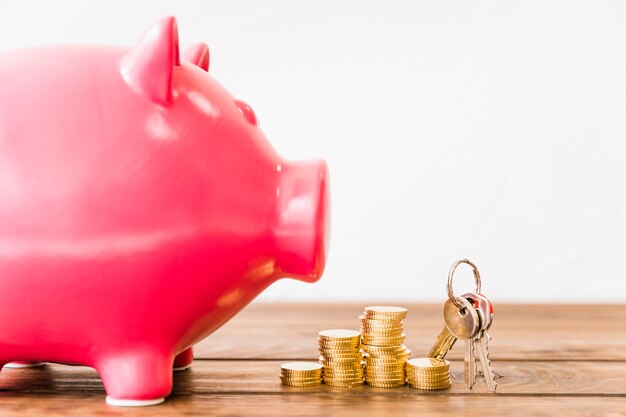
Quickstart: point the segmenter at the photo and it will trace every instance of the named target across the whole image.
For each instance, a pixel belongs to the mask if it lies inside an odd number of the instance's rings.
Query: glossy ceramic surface
[[[141,405],[157,403],[172,390],[172,367],[184,368],[192,362],[191,346],[217,329],[274,281],[287,276],[312,283],[321,277],[325,262],[329,221],[328,174],[324,160],[289,162],[279,157],[259,128],[252,108],[231,96],[208,72],[210,54],[205,44],[194,45],[180,54],[175,18],[168,17],[154,25],[134,48],[95,46],[61,46],[0,53],[0,363],[42,361],[94,366],[102,377],[111,405]]]

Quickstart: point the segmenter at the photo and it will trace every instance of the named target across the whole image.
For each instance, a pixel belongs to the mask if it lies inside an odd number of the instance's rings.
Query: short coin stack
[[[408,383],[411,387],[426,390],[432,390],[447,389],[451,387],[451,383],[449,369],[449,362],[445,360],[433,358],[417,358],[409,360],[406,364],[406,371]]]
[[[280,378],[283,385],[286,385],[298,387],[306,387],[320,385],[322,380],[322,372],[323,368],[320,364],[313,362],[290,362],[281,365],[281,369]]]
[[[350,387],[362,385],[364,380],[363,357],[360,347],[360,334],[358,331],[341,329],[332,329],[319,332],[318,337],[318,345],[321,355],[319,359],[320,363],[324,367],[323,378],[324,383],[331,386],[340,387]]]
[[[403,325],[402,320],[407,316],[407,309],[401,307],[383,306],[373,306],[365,308],[361,317],[361,346],[366,354],[365,360],[366,370],[366,382],[370,385],[377,387],[386,388],[400,387],[406,384],[405,364],[411,352],[403,343],[406,337],[403,331]]]

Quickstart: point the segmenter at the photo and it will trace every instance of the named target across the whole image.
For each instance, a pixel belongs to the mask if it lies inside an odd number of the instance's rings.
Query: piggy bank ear
[[[186,48],[183,53],[183,59],[190,62],[208,72],[210,56],[208,46],[204,43],[197,43]]]
[[[178,35],[175,17],[167,17],[156,23],[143,37],[140,41],[123,59],[121,65],[121,72],[123,77],[130,86],[138,92],[157,104],[166,105],[172,103],[172,77],[174,67],[180,65]]]

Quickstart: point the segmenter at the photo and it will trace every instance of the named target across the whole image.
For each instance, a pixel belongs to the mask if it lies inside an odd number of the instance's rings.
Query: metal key
[[[481,331],[485,331],[491,324],[492,318],[492,309],[490,301],[485,297],[477,293],[468,293],[461,296],[463,298],[469,301],[473,306],[477,312],[480,322],[480,329],[473,338],[465,341],[464,362],[464,382],[470,390],[476,382],[478,373],[476,359],[475,343],[478,338],[482,336]]]
[[[474,306],[472,301],[462,296],[465,299],[470,302],[477,313],[479,320],[479,329],[473,337],[464,341],[464,381],[469,390],[475,385],[477,377],[477,368],[475,352],[475,341],[486,322],[486,317],[484,316],[482,311]]]
[[[472,338],[473,354],[478,357],[481,364],[482,374],[488,389],[493,392],[496,392],[497,385],[493,371],[490,363],[488,349],[488,339],[490,338],[487,332],[493,321],[493,307],[489,299],[481,294],[475,293],[464,294],[463,297],[472,303],[477,310],[480,317],[485,319],[476,336]]]
[[[457,302],[462,306],[461,310],[450,300],[446,300],[443,307],[443,312],[444,326],[427,357],[443,359],[447,353],[453,346],[457,339],[466,340],[473,338],[480,329],[480,322],[476,311],[468,300],[461,298],[457,298]]]

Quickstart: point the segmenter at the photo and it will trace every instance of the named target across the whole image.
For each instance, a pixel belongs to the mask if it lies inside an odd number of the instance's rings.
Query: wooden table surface
[[[103,386],[96,372],[90,368],[53,365],[30,369],[3,369],[0,378],[0,416],[36,415],[159,416],[179,415],[202,416],[355,415],[416,416],[483,415],[527,416],[531,415],[560,416],[626,416],[626,305],[498,305],[491,332],[490,353],[498,384],[498,394],[489,394],[481,380],[471,392],[463,386],[462,345],[457,345],[446,357],[451,360],[452,389],[438,392],[425,392],[409,388],[382,389],[368,386],[344,389],[322,385],[314,388],[293,388],[280,385],[278,375],[280,363],[292,360],[317,360],[316,343],[317,331],[329,328],[358,328],[358,317],[365,304],[253,304],[196,347],[193,368],[175,374],[173,394],[161,405],[144,408],[116,408],[105,405]],[[413,351],[413,357],[425,356],[442,326],[440,315],[441,305],[406,305],[410,313],[405,323],[406,343]]]

